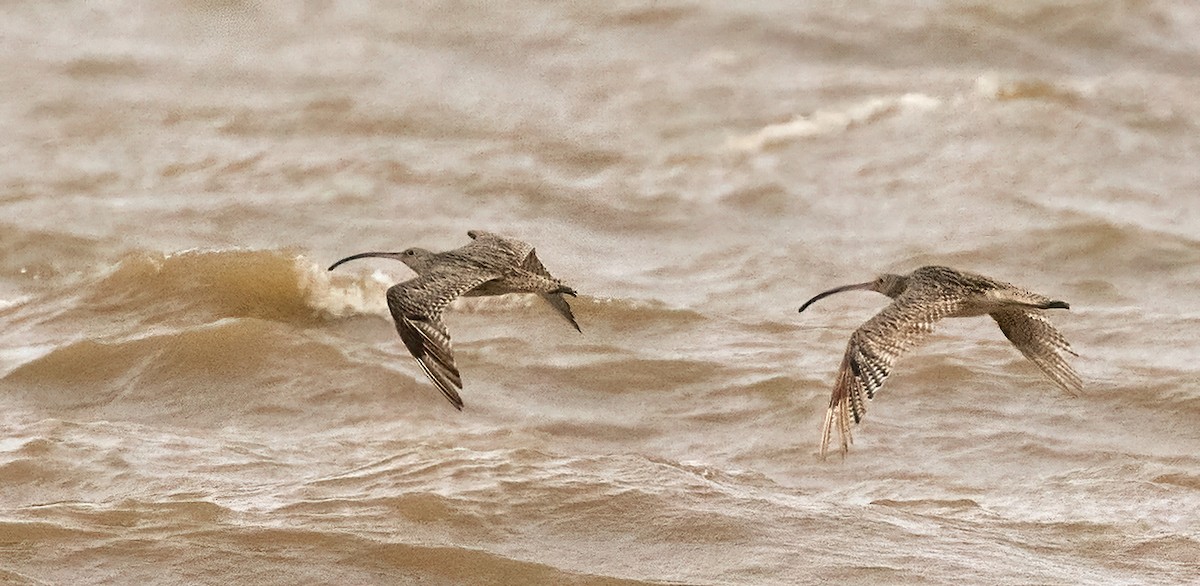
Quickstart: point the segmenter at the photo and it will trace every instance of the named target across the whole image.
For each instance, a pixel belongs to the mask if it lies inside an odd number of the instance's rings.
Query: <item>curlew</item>
[[[400,260],[416,273],[417,277],[392,286],[386,292],[387,303],[402,341],[428,377],[456,409],[462,410],[464,404],[458,392],[462,388],[461,377],[454,359],[450,337],[441,314],[449,303],[459,296],[491,296],[512,293],[538,293],[577,330],[581,331],[564,295],[576,296],[576,292],[548,272],[537,257],[533,247],[527,243],[484,231],[467,231],[472,242],[457,249],[436,253],[420,248],[410,248],[400,252],[365,252],[337,260],[328,270],[355,259],[373,257]]]
[[[903,353],[930,333],[934,323],[943,318],[990,315],[1010,342],[1061,388],[1074,397],[1083,389],[1081,379],[1065,359],[1063,353],[1077,356],[1063,336],[1054,328],[1042,310],[1070,308],[1067,304],[988,277],[939,266],[924,266],[907,275],[885,274],[869,282],[839,287],[818,294],[799,308],[800,313],[820,299],[836,293],[852,290],[876,291],[893,299],[892,303],[853,332],[847,345],[822,426],[820,452],[822,459],[826,455],[835,422],[838,429],[843,458],[851,441],[850,419],[859,424],[866,410],[864,398],[871,399],[890,373],[895,362]]]

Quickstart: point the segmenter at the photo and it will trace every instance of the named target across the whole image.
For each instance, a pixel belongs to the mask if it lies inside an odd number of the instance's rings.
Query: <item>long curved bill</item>
[[[874,281],[863,283],[841,286],[823,292],[810,299],[799,308],[799,312],[802,312],[811,305],[817,301],[831,295],[842,292],[853,290],[871,290],[874,284]]]
[[[387,258],[399,261],[402,253],[394,252],[365,252],[343,258],[330,265],[327,270],[332,271],[338,266],[349,261],[358,259],[372,257]]]

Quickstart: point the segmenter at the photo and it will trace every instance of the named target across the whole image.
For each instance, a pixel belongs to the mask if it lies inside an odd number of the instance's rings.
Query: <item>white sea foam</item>
[[[919,93],[908,93],[898,96],[880,97],[858,102],[841,109],[822,109],[806,115],[800,115],[785,123],[768,125],[754,133],[731,139],[728,144],[731,149],[745,151],[757,151],[779,144],[810,137],[832,134],[845,131],[853,127],[896,116],[928,112],[936,109],[942,105],[942,99]]]

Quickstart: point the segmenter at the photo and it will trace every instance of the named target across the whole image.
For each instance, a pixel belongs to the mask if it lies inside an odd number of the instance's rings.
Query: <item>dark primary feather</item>
[[[442,312],[447,305],[461,294],[494,277],[494,274],[481,271],[474,272],[435,270],[393,286],[387,290],[388,305],[402,341],[430,379],[456,408],[461,409],[464,403],[456,390],[462,388],[461,377],[454,360],[451,339],[441,317]]]
[[[461,411],[463,402],[456,389],[462,389],[461,377],[450,351],[450,342],[445,325],[440,320],[426,319],[403,318],[397,322],[397,329],[404,343],[428,377],[450,402]]]

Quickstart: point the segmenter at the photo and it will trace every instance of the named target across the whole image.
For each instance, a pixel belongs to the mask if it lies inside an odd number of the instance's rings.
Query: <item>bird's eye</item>
[[[415,255],[415,251],[410,249],[410,250],[405,251],[405,254],[409,256],[413,256]]]

